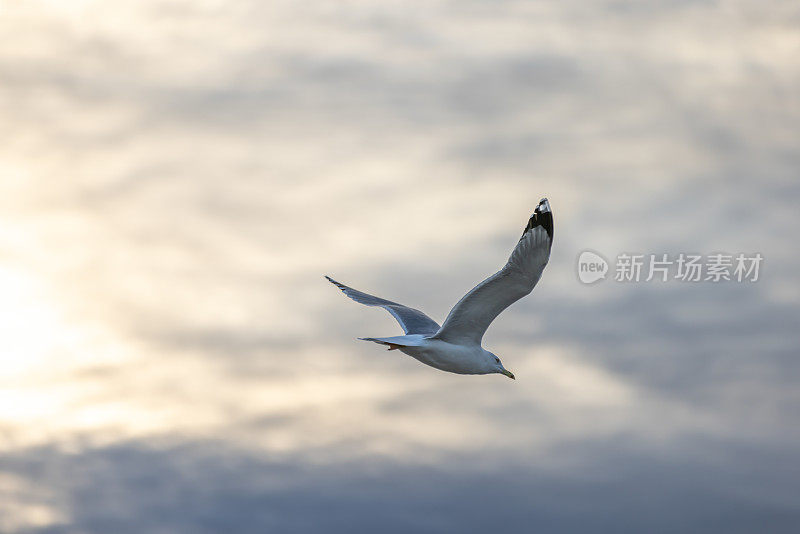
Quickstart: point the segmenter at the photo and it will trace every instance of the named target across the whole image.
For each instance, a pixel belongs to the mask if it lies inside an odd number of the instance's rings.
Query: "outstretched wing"
[[[369,306],[378,306],[387,310],[396,319],[403,329],[406,334],[416,334],[431,335],[439,331],[440,327],[437,323],[421,311],[353,289],[332,279],[325,275],[326,279],[338,287],[347,296],[359,303]]]
[[[553,236],[553,221],[548,199],[542,199],[531,217],[517,245],[511,254],[507,263],[501,270],[479,284],[468,293],[453,307],[439,332],[434,337],[448,342],[462,344],[474,343],[479,345],[484,334],[491,322],[504,310],[513,303],[530,293],[538,281],[549,259]]]

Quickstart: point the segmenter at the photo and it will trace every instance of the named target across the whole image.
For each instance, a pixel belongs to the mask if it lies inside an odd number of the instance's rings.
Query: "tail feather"
[[[360,340],[369,341],[388,346],[389,348],[386,350],[395,350],[399,349],[402,345],[400,345],[386,341],[376,338],[357,338]]]
[[[393,336],[395,337],[381,338],[376,338],[370,337],[358,338],[359,340],[370,341],[379,344],[389,346],[388,350],[396,350],[406,346],[414,346],[418,344],[419,340],[414,338],[422,336]]]

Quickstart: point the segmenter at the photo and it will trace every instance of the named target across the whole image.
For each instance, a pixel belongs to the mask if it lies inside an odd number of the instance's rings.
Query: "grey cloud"
[[[24,451],[0,460],[4,469],[58,489],[69,506],[71,523],[28,532],[144,532],[169,531],[217,532],[230,529],[239,532],[351,532],[355,530],[379,530],[383,532],[483,532],[487,529],[508,533],[532,528],[550,532],[623,532],[692,530],[698,532],[749,532],[758,527],[775,532],[792,532],[791,523],[798,521],[797,490],[791,475],[783,470],[780,454],[762,463],[759,470],[750,469],[753,451],[722,448],[713,443],[704,444],[693,461],[639,452],[618,441],[567,445],[562,455],[576,458],[578,467],[591,455],[591,465],[565,476],[560,470],[502,461],[491,471],[469,468],[463,458],[439,467],[386,463],[372,459],[337,465],[315,465],[300,458],[264,457],[231,449],[218,442],[200,442],[156,448],[133,442],[67,455],[55,449]],[[742,467],[735,472],[727,468],[733,463]],[[728,459],[720,469],[719,454]]]

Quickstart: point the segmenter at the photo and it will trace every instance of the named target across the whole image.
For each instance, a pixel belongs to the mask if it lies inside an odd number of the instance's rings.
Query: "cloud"
[[[481,532],[489,528],[511,531],[532,527],[580,533],[590,526],[601,531],[637,531],[643,529],[667,532],[704,525],[698,530],[744,532],[764,523],[777,532],[791,532],[790,523],[797,518],[797,507],[788,498],[794,491],[791,480],[776,462],[750,472],[747,451],[724,452],[729,461],[737,461],[751,481],[746,488],[718,484],[731,474],[717,462],[699,459],[677,465],[671,456],[643,456],[620,441],[591,441],[566,447],[560,456],[565,464],[535,467],[512,462],[489,469],[458,461],[452,468],[389,463],[370,460],[318,466],[290,456],[259,456],[230,449],[223,443],[211,441],[186,445],[165,445],[158,447],[132,442],[70,454],[52,449],[34,450],[3,458],[1,465],[10,472],[24,472],[69,498],[69,522],[56,523],[45,530],[33,529],[20,531],[72,532],[76,530],[132,532],[183,529],[205,532],[231,529],[242,532],[273,530],[300,532],[349,532],[359,530],[442,532],[452,531]],[[53,471],[43,457],[62,467]]]

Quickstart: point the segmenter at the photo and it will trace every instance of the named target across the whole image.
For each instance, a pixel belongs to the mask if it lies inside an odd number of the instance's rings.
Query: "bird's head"
[[[488,351],[484,351],[489,359],[489,366],[490,370],[489,373],[497,373],[502,374],[512,379],[516,379],[515,378],[514,374],[506,369],[505,368],[499,358],[493,353]]]

